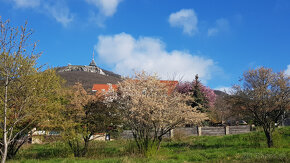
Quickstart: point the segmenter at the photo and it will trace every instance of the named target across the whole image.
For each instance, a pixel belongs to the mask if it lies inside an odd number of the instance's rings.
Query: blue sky
[[[180,0],[0,0],[0,15],[4,20],[10,19],[12,25],[23,25],[26,19],[30,28],[34,29],[33,40],[39,40],[38,50],[44,52],[39,61],[40,64],[47,64],[53,67],[58,66],[64,66],[68,64],[79,65],[87,65],[91,61],[93,49],[95,53],[95,59],[99,67],[124,75],[130,75],[134,71],[144,70],[157,73],[164,79],[173,78],[187,80],[192,80],[197,72],[203,83],[215,89],[227,88],[233,84],[237,83],[243,72],[249,69],[264,66],[272,68],[276,71],[286,70],[290,75],[290,1],[286,0]]]

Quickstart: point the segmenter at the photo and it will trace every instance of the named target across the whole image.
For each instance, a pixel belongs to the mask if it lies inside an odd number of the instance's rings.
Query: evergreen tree
[[[200,85],[200,81],[198,79],[198,74],[196,74],[195,79],[195,80],[192,84],[192,89],[190,91],[192,98],[192,99],[188,101],[189,105],[191,105],[193,107],[198,107],[196,108],[202,112],[207,112],[208,107],[208,103],[209,103],[205,95],[201,90]]]

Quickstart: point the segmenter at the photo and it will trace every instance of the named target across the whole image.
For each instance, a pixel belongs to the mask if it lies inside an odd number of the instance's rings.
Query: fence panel
[[[210,135],[208,136],[213,135],[225,135],[225,127],[202,127],[201,130],[201,135]]]
[[[247,133],[251,131],[251,130],[250,126],[246,125],[244,126],[229,126],[229,134],[236,134]]]
[[[236,134],[247,133],[251,131],[251,130],[250,126],[246,125],[242,126],[238,126],[216,127],[196,127],[182,128],[176,128],[164,135],[165,138],[173,137],[175,135],[177,136],[178,134],[184,136],[197,136],[198,134],[198,128],[199,128],[200,133],[201,131],[200,135],[208,136],[221,135],[232,134]],[[119,135],[124,139],[132,139],[133,137],[131,130],[125,130]]]

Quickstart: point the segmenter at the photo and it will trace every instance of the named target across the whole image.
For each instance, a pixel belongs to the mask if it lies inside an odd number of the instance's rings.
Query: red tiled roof
[[[165,80],[160,80],[161,83],[165,83],[167,85],[177,86],[178,82],[179,81]]]
[[[169,87],[168,90],[168,94],[171,94],[174,90],[176,87],[178,83],[178,81],[166,80],[160,80],[160,82],[165,84]]]
[[[101,92],[104,91],[108,91],[110,86],[107,84],[94,84],[92,90],[93,91]],[[113,84],[112,83],[112,88],[116,90],[117,89],[117,85]]]
[[[105,92],[109,90],[109,84],[94,84],[92,90],[92,91],[103,92],[103,91]],[[165,83],[166,85],[172,87],[170,88],[169,89],[169,94],[174,90],[178,83],[178,81],[162,80],[160,80],[161,83]],[[116,84],[112,84],[112,88],[115,90],[116,90],[118,86]]]

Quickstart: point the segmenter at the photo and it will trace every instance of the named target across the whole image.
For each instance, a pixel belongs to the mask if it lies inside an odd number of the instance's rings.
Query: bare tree
[[[219,95],[218,97],[217,95],[214,105],[214,107],[211,107],[209,110],[210,119],[215,123],[222,123],[222,125],[225,121],[231,119],[229,118],[233,118],[233,113],[231,111],[231,106],[226,100],[227,95]]]
[[[272,71],[272,69],[261,67],[261,68],[250,70],[244,73],[242,81],[244,83],[240,86],[234,86],[234,95],[229,96],[229,100],[233,105],[236,112],[242,113],[247,116],[252,118],[256,123],[262,126],[267,140],[268,147],[273,147],[273,141],[272,134],[275,128],[275,123],[280,123],[282,116],[286,110],[289,110],[290,98],[290,85],[289,81],[290,77],[286,75],[282,72],[276,73]]]

